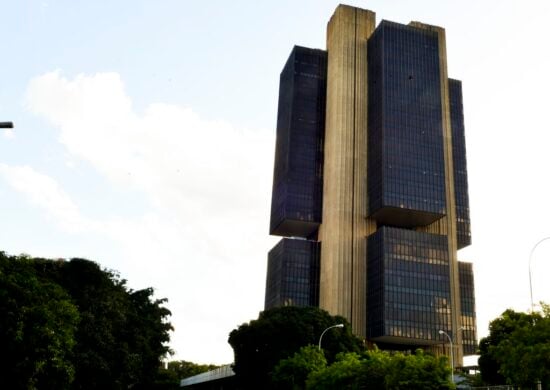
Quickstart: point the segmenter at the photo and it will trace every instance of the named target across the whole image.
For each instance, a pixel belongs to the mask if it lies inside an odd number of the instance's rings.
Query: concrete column
[[[327,77],[327,96],[324,161],[323,207],[322,222],[319,232],[321,246],[320,307],[335,315],[342,315],[350,321],[355,334],[365,337],[366,332],[366,236],[375,230],[375,224],[367,219],[367,103],[368,95],[367,72],[367,39],[375,29],[375,14],[370,11],[339,4],[328,25],[327,34],[328,66]]]

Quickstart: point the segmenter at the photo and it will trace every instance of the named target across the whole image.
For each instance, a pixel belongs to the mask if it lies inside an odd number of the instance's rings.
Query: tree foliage
[[[271,378],[275,388],[280,389],[303,389],[309,375],[313,372],[319,371],[326,368],[327,362],[323,352],[317,346],[309,345],[302,348],[291,357],[281,360],[274,368]]]
[[[357,389],[357,383],[361,367],[361,362],[358,353],[347,353],[339,355],[334,363],[322,370],[318,370],[310,374],[307,380],[306,385],[308,389],[328,390],[333,389]]]
[[[11,349],[0,349],[2,360],[2,380],[14,380],[12,388],[99,389],[121,389],[129,386],[147,388],[152,386],[158,373],[160,359],[168,353],[169,332],[173,327],[167,322],[170,312],[164,306],[166,299],[154,299],[152,288],[134,291],[128,288],[125,280],[119,278],[115,272],[101,269],[96,263],[82,259],[73,259],[69,261],[55,261],[25,257],[12,257],[0,254],[0,315],[1,319],[0,336],[3,340],[13,340]],[[10,361],[16,360],[21,367],[10,368]],[[20,354],[14,359],[13,350]]]
[[[436,390],[453,389],[454,385],[450,382],[450,369],[446,358],[424,354],[422,350],[417,350],[415,354],[409,354],[397,353],[393,354],[375,349],[370,351],[366,351],[361,354],[349,353],[339,355],[337,361],[323,370],[318,370],[309,375],[306,388],[319,390],[340,389],[380,389],[395,390],[399,389],[422,390]]]
[[[26,257],[10,258],[0,251],[0,380],[3,388],[24,389],[50,389],[65,388],[73,381],[75,373],[74,357],[75,335],[80,320],[77,308],[68,295],[60,286],[37,274],[34,269],[32,260]]]
[[[362,342],[352,334],[350,326],[343,317],[329,315],[326,311],[311,307],[302,308],[289,306],[276,308],[261,312],[258,319],[242,325],[230,333],[228,340],[234,351],[235,360],[233,368],[242,387],[252,389],[267,389],[272,385],[270,379],[273,370],[280,360],[290,357],[302,347],[311,344],[316,345],[323,330],[333,325],[341,323],[345,324],[344,328],[330,330],[323,336],[323,347],[328,361],[332,361],[337,353],[343,351],[354,351],[358,352],[362,350]]]
[[[167,370],[174,372],[179,380],[183,379],[200,374],[204,372],[210,371],[220,367],[212,364],[198,364],[191,362],[182,360],[180,361],[170,361],[167,366]]]
[[[181,360],[183,361],[171,361],[167,363],[166,367],[160,367],[156,377],[154,385],[149,385],[147,389],[164,390],[175,390],[180,388],[179,384],[182,379],[203,373],[207,371],[214,370],[220,366],[209,364],[199,364]]]
[[[451,389],[455,387],[450,382],[450,377],[451,373],[447,359],[443,357],[437,358],[432,355],[426,354],[420,349],[414,354],[407,354],[397,353],[391,357],[387,375],[385,379],[386,389],[434,390]]]
[[[498,318],[492,321],[489,326],[490,335],[480,341],[480,355],[479,362],[482,378],[487,384],[503,384],[507,383],[527,387],[534,386],[539,379],[545,389],[550,389],[550,309],[548,305],[542,304],[542,313],[524,313],[507,310]]]
[[[364,351],[362,342],[352,334],[349,324],[341,317],[332,317],[326,312],[317,308],[280,307],[260,313],[259,318],[232,331],[228,340],[235,352],[234,370],[241,387],[245,389],[313,389],[317,390],[332,389],[383,389],[440,390],[455,389],[450,379],[450,368],[446,358],[425,354],[420,350],[413,354],[392,353],[376,350]],[[345,323],[344,329],[334,329],[326,333],[323,338],[323,351],[319,350],[317,344],[322,331],[337,323]]]

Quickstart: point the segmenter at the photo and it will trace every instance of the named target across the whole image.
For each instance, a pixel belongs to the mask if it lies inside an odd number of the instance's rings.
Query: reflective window
[[[434,32],[390,22],[382,21],[368,42],[369,67],[368,154],[368,177],[369,211],[371,215],[383,208],[396,208],[392,215],[384,214],[384,223],[399,225],[405,213],[421,218],[417,225],[426,224],[443,216],[446,208],[441,93],[438,42],[438,35]],[[422,213],[432,216],[432,220],[422,220]],[[414,225],[414,221],[408,223]]]
[[[476,319],[474,281],[472,263],[458,262],[459,270],[460,297],[461,301],[461,325],[464,329],[462,331],[462,341],[465,355],[469,355],[476,354],[477,348]]]
[[[368,237],[368,300],[368,338],[385,336],[406,337],[420,340],[439,340],[438,330],[451,331],[451,314],[449,270],[449,261],[447,249],[447,237],[410,230],[387,227],[381,227],[377,232]]]
[[[451,122],[453,151],[454,184],[457,226],[457,238],[458,250],[471,244],[469,205],[468,186],[466,155],[462,98],[462,89],[461,82],[457,80],[449,79],[449,91]]]
[[[319,300],[319,277],[320,243],[306,240],[284,238],[268,253],[268,268],[266,286],[265,309],[280,306],[318,306]]]
[[[322,203],[322,172],[326,90],[326,66],[327,56],[325,51],[295,46],[281,74],[280,80],[276,146],[271,213],[270,234],[287,236],[308,237],[315,231],[321,221]]]

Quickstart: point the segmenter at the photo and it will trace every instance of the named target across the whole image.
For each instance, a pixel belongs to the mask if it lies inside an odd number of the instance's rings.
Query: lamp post
[[[532,283],[532,277],[531,268],[532,256],[535,250],[538,246],[540,244],[546,240],[550,240],[550,236],[549,236],[539,240],[533,247],[530,252],[529,259],[529,282],[530,290],[531,310],[532,315],[534,312],[533,294]]]
[[[0,122],[0,128],[13,128],[13,122]]]
[[[454,366],[453,347],[453,343],[451,337],[445,331],[441,330],[439,330],[439,334],[443,334],[448,338],[450,346],[450,352],[451,372],[451,380],[453,384],[454,382]]]
[[[324,330],[321,335],[319,339],[318,347],[320,351],[321,349],[321,342],[324,334],[329,330],[333,328],[343,328],[344,326],[345,325],[341,323],[329,327]]]

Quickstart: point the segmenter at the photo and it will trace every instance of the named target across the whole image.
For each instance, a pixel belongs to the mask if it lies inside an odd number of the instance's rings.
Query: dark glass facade
[[[369,79],[368,140],[369,146],[368,169],[369,214],[382,224],[407,227],[426,225],[445,215],[445,183],[438,36],[436,32],[390,22],[382,21],[368,42],[369,64]]]
[[[322,203],[322,179],[323,147],[326,95],[326,83],[327,53],[324,51],[295,46],[280,76],[278,117],[270,227],[270,234],[291,237],[311,237],[316,231],[321,221]]]
[[[476,315],[475,306],[475,296],[473,270],[471,263],[462,262],[458,262],[461,306],[462,340],[464,355],[471,355],[477,353]]]
[[[268,254],[268,265],[265,301],[265,309],[281,306],[319,306],[319,273],[320,243],[313,241],[284,238],[276,244]]]
[[[370,340],[391,343],[399,342],[416,345],[426,345],[440,342],[439,329],[449,333],[451,328],[451,319],[449,265],[447,237],[438,235],[397,228],[383,227],[368,237],[368,283],[368,326],[367,333]]]
[[[466,155],[465,137],[461,82],[457,80],[449,79],[449,92],[453,153],[454,183],[457,226],[457,242],[458,250],[471,244],[468,186]]]

